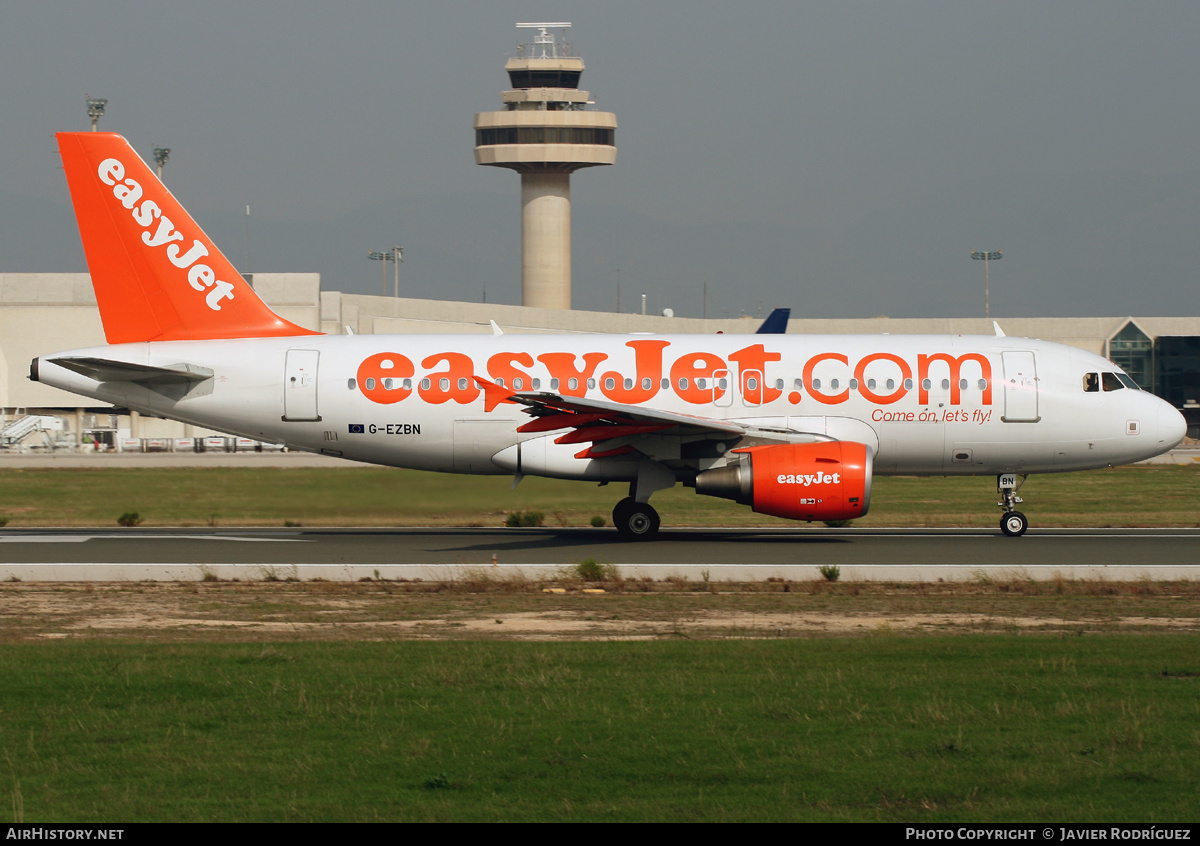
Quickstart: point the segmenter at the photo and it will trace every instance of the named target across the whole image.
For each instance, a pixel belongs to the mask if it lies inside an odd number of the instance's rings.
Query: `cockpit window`
[[[1096,373],[1086,373],[1083,382],[1085,392],[1099,392],[1099,375]]]
[[[1102,380],[1103,390],[1106,392],[1120,390],[1125,387],[1115,373],[1106,372],[1102,374]]]
[[[1128,388],[1135,390],[1141,390],[1140,386],[1129,376],[1124,373],[1116,373],[1118,379]]]

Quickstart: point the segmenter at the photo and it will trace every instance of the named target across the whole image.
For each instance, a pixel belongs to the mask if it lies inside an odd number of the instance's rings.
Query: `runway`
[[[44,581],[191,580],[206,578],[281,578],[351,580],[378,578],[454,578],[481,571],[534,577],[590,559],[619,566],[626,577],[758,580],[772,577],[799,580],[820,578],[819,565],[838,565],[842,579],[913,581],[995,578],[1103,578],[1116,581],[1143,579],[1168,580],[1200,578],[1200,529],[1032,529],[1022,538],[1005,538],[995,529],[664,529],[656,541],[623,543],[612,529],[569,528],[551,529],[339,529],[201,529],[93,529],[0,529],[0,580]]]

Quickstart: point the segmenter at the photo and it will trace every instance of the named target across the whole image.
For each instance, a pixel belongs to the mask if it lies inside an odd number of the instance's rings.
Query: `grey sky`
[[[575,300],[579,307],[610,308],[616,276],[626,279],[628,310],[641,289],[681,313],[696,314],[701,280],[709,281],[710,314],[782,304],[812,316],[973,315],[981,305],[982,272],[967,257],[970,248],[1006,250],[992,274],[996,314],[1196,313],[1200,306],[1194,263],[1186,253],[1200,232],[1197,57],[1200,5],[1193,2],[707,2],[213,2],[190,4],[43,1],[8,3],[0,20],[0,145],[4,158],[0,215],[19,216],[22,199],[66,203],[52,132],[87,128],[84,93],[110,98],[102,129],[123,133],[147,159],[154,144],[173,148],[167,183],[213,234],[238,231],[230,222],[250,202],[257,270],[324,269],[326,288],[375,291],[379,272],[357,254],[389,246],[387,231],[411,251],[403,272],[415,295],[478,296],[483,254],[493,253],[489,299],[516,302],[519,292],[517,175],[472,164],[472,113],[499,108],[503,62],[519,38],[516,20],[571,20],[570,37],[587,66],[582,85],[619,118],[617,165],[575,175]],[[439,208],[456,231],[445,236],[481,250],[474,264],[409,219],[383,222],[358,245],[344,232],[326,246],[355,255],[322,267],[293,266],[303,253],[271,242],[272,227],[309,226],[317,233],[374,205],[408,215]],[[73,228],[43,233],[46,270],[81,269],[79,253]],[[5,262],[19,250],[0,237],[0,271],[36,269]],[[221,243],[238,265],[245,252],[226,235]]]

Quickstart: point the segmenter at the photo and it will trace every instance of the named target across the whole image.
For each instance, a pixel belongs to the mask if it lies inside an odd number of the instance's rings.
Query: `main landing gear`
[[[652,540],[660,528],[660,518],[656,510],[647,503],[654,492],[671,488],[677,481],[673,471],[657,461],[643,460],[639,463],[636,479],[630,483],[629,496],[616,503],[612,515],[613,522],[622,540]]]
[[[1000,522],[1000,528],[1004,535],[1011,537],[1018,537],[1024,534],[1028,527],[1028,520],[1023,513],[1015,510],[1015,505],[1024,501],[1015,494],[1027,478],[1027,474],[1022,476],[1018,482],[1016,474],[1000,474],[998,478],[998,487],[1001,497],[997,505],[1004,509],[1005,513]]]
[[[613,524],[623,539],[630,540],[645,540],[653,538],[658,532],[660,525],[660,518],[656,510],[647,503],[638,502],[632,497],[628,497],[618,502],[612,513]]]

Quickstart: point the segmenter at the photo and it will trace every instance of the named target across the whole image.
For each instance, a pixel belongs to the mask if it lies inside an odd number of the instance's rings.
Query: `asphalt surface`
[[[814,578],[820,565],[838,565],[846,577],[906,580],[969,579],[985,575],[1041,578],[1182,579],[1200,578],[1200,529],[1032,529],[1022,538],[1005,538],[996,529],[664,529],[654,542],[621,542],[613,529],[568,528],[564,529],[382,529],[300,528],[292,529],[126,529],[100,530],[0,529],[0,579],[28,580],[193,579],[209,574],[225,577],[366,578],[443,578],[481,567],[521,568],[533,574],[591,559],[621,566],[627,575],[664,577],[675,574],[699,578],[705,571],[713,578]]]
[[[819,578],[818,565],[840,566],[843,578],[902,580],[974,579],[985,577],[1160,579],[1200,578],[1200,529],[1032,529],[1021,539],[1004,538],[997,529],[829,529],[797,526],[783,529],[664,529],[655,542],[621,542],[613,529],[260,529],[102,530],[0,529],[0,579],[55,580],[196,579],[214,575],[224,578],[447,578],[482,566],[534,575],[589,559],[620,565],[627,577],[710,576],[716,579]],[[308,453],[0,454],[0,467],[323,466],[351,469],[366,466]],[[1200,449],[1176,450],[1157,460],[1188,464],[1200,458]]]

